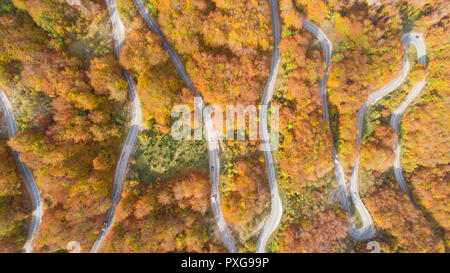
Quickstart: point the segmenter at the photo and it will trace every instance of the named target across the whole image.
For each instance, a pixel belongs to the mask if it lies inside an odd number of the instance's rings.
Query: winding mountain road
[[[114,214],[116,206],[119,203],[124,180],[128,164],[136,138],[140,128],[142,117],[139,99],[137,95],[136,88],[132,79],[126,70],[123,70],[122,73],[128,85],[128,94],[131,102],[132,116],[131,125],[117,164],[114,177],[114,182],[110,208],[108,210],[104,224],[91,250],[91,253],[96,253],[100,248],[104,239],[110,230],[114,219]],[[121,21],[117,11],[115,0],[106,0],[111,21],[113,28],[113,34],[117,57],[118,59],[123,46],[125,29],[123,24]]]
[[[209,159],[211,190],[211,202],[213,213],[224,243],[229,251],[233,253],[237,252],[234,243],[233,239],[226,225],[220,205],[219,192],[220,165],[219,156],[219,150],[220,148],[217,136],[210,116],[205,108],[205,105],[200,94],[195,90],[191,81],[181,61],[154,20],[148,12],[145,6],[141,0],[133,0],[141,16],[151,31],[152,31],[158,35],[162,42],[163,48],[168,51],[172,62],[181,78],[182,78],[185,84],[194,94],[195,108],[203,113],[206,138],[207,138]]]
[[[385,86],[376,91],[370,95],[362,107],[359,111],[359,118],[357,127],[358,133],[357,141],[358,149],[358,153],[354,163],[352,174],[352,178],[350,186],[350,194],[353,202],[361,217],[363,224],[361,228],[352,227],[350,234],[355,238],[361,240],[367,239],[375,235],[375,230],[373,221],[367,209],[364,205],[359,196],[358,188],[359,172],[360,155],[362,132],[362,128],[365,114],[370,105],[377,103],[382,98],[398,88],[405,80],[410,70],[410,65],[408,60],[407,51],[411,43],[415,44],[418,54],[419,62],[425,64],[426,60],[425,54],[426,54],[423,40],[419,34],[409,33],[402,36],[401,40],[404,46],[403,68],[400,76]],[[412,201],[412,197],[402,177],[398,178],[399,171],[401,172],[399,161],[399,154],[396,153],[396,159],[398,156],[398,162],[395,162],[395,170],[397,181],[402,189],[410,198]],[[395,113],[392,117],[391,124],[395,125],[396,120],[398,121],[400,115],[409,103],[407,98],[407,104],[402,107],[399,112]],[[418,90],[411,91],[410,101],[414,98],[422,88],[425,82],[422,82],[417,84]],[[395,151],[400,148],[397,147],[393,150]]]
[[[13,158],[19,171],[23,177],[32,201],[33,212],[30,227],[24,247],[22,252],[28,253],[32,253],[32,248],[31,244],[36,235],[40,225],[43,214],[43,206],[42,202],[37,185],[29,168],[23,163],[19,159],[19,153],[15,151],[12,151]],[[13,112],[10,104],[8,99],[2,90],[0,88],[0,101],[5,114],[5,117],[7,124],[9,138],[14,138],[17,134],[17,128]]]
[[[396,136],[394,143],[394,151],[395,155],[394,166],[394,172],[397,182],[402,190],[416,207],[418,207],[414,200],[405,182],[402,172],[400,161],[401,152],[401,148],[399,144],[399,124],[403,113],[411,102],[415,99],[424,87],[426,83],[426,76],[422,81],[418,82],[407,96],[405,100],[394,112],[391,117],[390,124]],[[411,43],[415,46],[417,52],[418,58],[418,63],[422,63],[425,67],[427,66],[426,59],[426,47],[423,39],[421,35],[415,33],[411,33],[403,36],[402,41],[406,48],[405,47],[406,52]]]
[[[425,47],[421,35],[410,33],[402,36],[402,42],[405,47],[405,54],[403,60],[403,67],[401,75],[387,85],[372,93],[359,111],[359,117],[357,129],[358,133],[357,141],[358,151],[354,164],[350,186],[350,195],[353,203],[361,218],[362,223],[362,227],[358,228],[354,223],[351,217],[349,203],[347,198],[345,174],[337,156],[334,144],[332,144],[332,150],[337,183],[339,187],[342,205],[347,212],[350,226],[350,235],[358,240],[365,240],[375,236],[375,231],[374,224],[371,215],[360,198],[358,188],[359,169],[362,128],[365,114],[369,106],[375,103],[385,96],[399,87],[407,77],[410,68],[406,52],[412,42],[416,47],[418,52],[419,62],[425,64]],[[319,41],[322,49],[325,53],[326,68],[324,78],[320,84],[319,92],[323,103],[324,117],[330,125],[327,103],[326,86],[332,53],[332,43],[319,28],[307,20],[303,18],[303,24],[306,29],[313,33]],[[423,81],[417,84],[406,100],[394,114],[392,117],[391,124],[396,132],[398,131],[398,121],[402,113],[407,106],[417,95],[426,83]],[[399,148],[397,142],[395,146],[396,153],[395,172],[398,183],[404,192],[412,199],[401,174],[401,170],[399,160]]]
[[[282,205],[279,194],[275,170],[271,146],[269,138],[268,129],[267,112],[274,93],[274,89],[280,65],[280,52],[279,48],[280,38],[280,26],[278,12],[277,0],[269,0],[269,3],[271,12],[273,35],[273,52],[269,78],[265,87],[261,103],[260,114],[260,122],[259,126],[262,143],[261,145],[265,160],[267,170],[271,196],[271,211],[269,217],[264,224],[263,229],[258,239],[255,253],[264,253],[267,242],[272,233],[276,230],[280,222],[282,214]]]

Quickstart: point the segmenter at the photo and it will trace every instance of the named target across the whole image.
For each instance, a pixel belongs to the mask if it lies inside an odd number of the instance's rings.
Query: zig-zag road
[[[403,67],[401,75],[399,77],[380,89],[371,94],[359,112],[359,117],[357,129],[358,133],[357,141],[358,147],[358,154],[355,160],[350,187],[350,191],[351,197],[363,221],[363,226],[359,229],[353,226],[350,233],[354,238],[361,240],[367,239],[374,236],[375,232],[372,219],[369,213],[359,197],[358,187],[359,171],[360,153],[362,133],[362,128],[365,114],[369,106],[376,103],[385,96],[398,88],[405,81],[410,69],[410,65],[408,60],[407,51],[411,43],[415,45],[418,53],[419,61],[424,64],[426,59],[425,54],[426,54],[423,40],[419,34],[407,33],[401,39],[405,52],[403,60]],[[425,83],[424,80],[415,87],[410,97],[410,101],[415,97],[422,88]],[[412,198],[403,180],[396,179],[403,191],[405,191],[412,200]],[[391,124],[395,124],[396,120],[398,120],[399,115],[394,113]],[[400,169],[394,168],[397,176]],[[402,107],[406,108],[407,104]],[[407,98],[407,103],[409,103]]]
[[[426,77],[423,80],[419,82],[414,86],[412,90],[407,96],[404,102],[396,109],[391,118],[390,124],[393,130],[396,135],[396,139],[394,142],[394,150],[395,154],[394,167],[394,172],[397,182],[402,190],[409,198],[414,205],[417,206],[406,184],[403,176],[401,167],[400,162],[401,148],[399,144],[399,124],[403,113],[411,102],[415,99],[424,87],[426,83]],[[407,49],[411,43],[415,46],[417,52],[418,58],[418,62],[426,66],[426,49],[424,41],[420,34],[411,33],[402,37],[402,41],[405,45]]]
[[[375,230],[372,218],[364,204],[360,198],[358,190],[359,160],[359,154],[361,143],[362,126],[364,120],[364,116],[369,106],[375,103],[388,94],[399,87],[406,78],[410,68],[406,52],[405,54],[401,76],[382,88],[371,94],[359,112],[359,117],[357,129],[358,133],[357,141],[358,145],[358,152],[352,172],[352,177],[350,185],[350,194],[353,202],[362,220],[362,228],[357,228],[351,217],[345,187],[346,183],[343,169],[336,154],[334,144],[332,145],[334,165],[335,165],[336,178],[339,188],[342,204],[348,215],[350,226],[350,235],[359,240],[369,239],[375,235]],[[320,29],[306,19],[302,19],[304,27],[314,34],[320,42],[322,49],[325,53],[326,68],[324,78],[320,83],[320,94],[322,98],[324,114],[325,119],[329,122],[327,102],[326,87],[332,51],[332,45],[330,41]],[[419,58],[419,62],[425,64],[425,47],[421,35],[411,33],[403,35],[402,42],[405,47],[405,53],[412,42],[417,48]],[[401,114],[407,106],[417,95],[426,83],[423,81],[417,84],[407,99],[394,114],[391,121],[394,131],[398,132],[398,121]],[[396,156],[395,171],[397,180],[401,187],[408,195],[412,199],[401,175],[401,171],[399,161],[399,152],[396,152]],[[399,150],[397,143],[394,149]]]
[[[19,159],[19,155],[16,151],[12,151],[13,158],[19,171],[23,176],[28,190],[32,200],[32,205],[33,209],[32,218],[31,224],[23,250],[23,252],[28,253],[32,253],[32,248],[31,244],[39,228],[43,214],[43,207],[39,191],[32,174],[29,168],[23,163]],[[0,101],[5,114],[5,117],[7,124],[9,138],[14,138],[17,134],[17,127],[15,121],[13,112],[10,104],[4,92],[0,88]]]
[[[195,90],[191,81],[180,59],[171,46],[158,26],[149,13],[141,0],[133,0],[140,14],[149,28],[160,37],[164,49],[167,50],[174,65],[178,73],[183,80],[186,86],[193,92],[195,99],[195,108],[203,113],[206,136],[208,143],[209,164],[210,170],[211,192],[211,202],[213,213],[224,243],[227,247],[228,251],[234,253],[236,250],[233,239],[228,229],[224,220],[220,205],[219,192],[220,163],[219,158],[219,146],[217,136],[212,124],[211,116],[205,113],[205,105],[200,94]]]
[[[131,102],[132,114],[131,126],[115,170],[113,190],[111,201],[111,205],[107,213],[105,222],[91,250],[92,253],[97,252],[100,248],[104,239],[110,230],[114,219],[115,206],[119,203],[121,193],[129,159],[131,155],[132,149],[138,133],[142,118],[141,113],[140,103],[134,83],[127,71],[123,70],[122,73],[128,84],[128,93]],[[115,0],[106,0],[107,5],[110,18],[113,28],[113,34],[117,57],[118,59],[124,42],[124,36],[125,30],[117,11]]]

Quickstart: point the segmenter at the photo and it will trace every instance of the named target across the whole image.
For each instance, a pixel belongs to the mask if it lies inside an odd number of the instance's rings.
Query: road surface
[[[397,182],[402,190],[408,197],[417,208],[417,206],[406,184],[403,176],[400,162],[401,148],[398,141],[399,139],[399,124],[403,113],[411,102],[415,99],[424,87],[426,83],[426,77],[423,80],[419,82],[414,86],[412,90],[407,96],[405,100],[395,111],[391,117],[390,124],[396,136],[394,143],[394,151],[395,155],[394,166],[394,172]],[[418,62],[426,66],[426,49],[424,41],[421,35],[415,33],[411,33],[404,36],[403,37],[402,41],[406,47],[405,50],[409,47],[411,43],[414,44],[417,51],[418,58]]]
[[[255,253],[264,253],[268,239],[278,226],[282,215],[282,205],[279,194],[276,177],[275,170],[269,138],[267,119],[267,111],[273,96],[275,84],[278,74],[280,63],[280,52],[279,48],[280,38],[280,27],[277,2],[276,0],[269,0],[269,3],[271,11],[273,35],[273,52],[270,73],[264,92],[261,103],[260,114],[260,132],[262,143],[262,148],[264,155],[267,170],[271,196],[271,211],[268,219],[266,219],[263,229],[258,239]]]
[[[26,186],[31,197],[33,210],[32,219],[26,241],[22,252],[28,253],[32,253],[32,248],[31,244],[36,235],[40,225],[43,214],[43,206],[42,202],[37,185],[29,168],[23,163],[19,159],[19,155],[16,151],[12,151],[13,158],[19,171],[25,180]],[[4,92],[0,88],[0,101],[5,114],[5,117],[7,124],[9,138],[14,138],[17,134],[17,127],[15,121],[14,115],[10,104]]]
[[[158,35],[162,42],[163,48],[168,51],[172,62],[181,78],[182,78],[186,86],[193,92],[195,99],[195,108],[203,113],[203,117],[204,121],[206,138],[207,138],[209,159],[211,190],[211,202],[213,213],[224,243],[229,251],[235,254],[236,250],[233,239],[228,229],[224,220],[220,205],[219,192],[220,165],[219,156],[219,142],[211,120],[211,116],[205,113],[205,105],[199,93],[195,90],[191,81],[180,59],[173,49],[156,23],[148,12],[145,6],[141,0],[133,0],[140,14],[151,31],[152,31]]]
[[[142,118],[139,98],[138,97],[134,83],[127,71],[123,70],[122,73],[128,85],[128,93],[131,103],[132,116],[131,125],[117,164],[114,177],[111,205],[107,213],[105,222],[91,250],[92,253],[96,253],[100,248],[104,239],[110,230],[114,219],[114,214],[116,206],[119,202],[126,172],[129,160],[137,135],[139,131]],[[113,34],[117,57],[118,59],[124,42],[124,34],[125,30],[117,11],[115,0],[106,0],[111,21],[113,28]]]

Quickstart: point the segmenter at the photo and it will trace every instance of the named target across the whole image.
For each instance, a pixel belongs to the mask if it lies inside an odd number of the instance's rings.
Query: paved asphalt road
[[[111,205],[107,213],[105,222],[91,250],[92,253],[97,252],[100,248],[104,239],[110,230],[114,219],[115,208],[119,201],[128,164],[137,135],[139,131],[142,118],[139,98],[138,97],[134,83],[127,71],[123,70],[122,73],[128,84],[128,93],[131,102],[132,116],[130,129],[116,167],[114,178],[113,191],[111,201]],[[115,2],[114,0],[106,0],[111,21],[113,27],[114,41],[116,49],[116,52],[118,59],[124,42],[124,34],[125,30],[123,24],[119,18]]]
[[[396,180],[403,192],[405,192],[413,204],[417,207],[417,206],[407,186],[403,177],[400,162],[401,148],[398,142],[399,136],[399,124],[403,113],[411,102],[415,99],[424,87],[426,83],[426,77],[423,80],[419,82],[414,86],[412,90],[407,96],[405,100],[395,111],[391,117],[390,123],[396,135],[396,139],[394,142],[394,150],[395,154],[394,167],[394,172]],[[403,36],[402,41],[405,46],[406,51],[412,42],[416,49],[417,50],[418,62],[426,66],[426,47],[423,39],[420,34],[410,33]]]
[[[210,115],[203,115],[206,135],[208,146],[211,189],[211,202],[213,213],[224,243],[229,251],[235,254],[236,250],[233,239],[228,229],[224,220],[220,205],[219,192],[220,164],[219,157],[219,146],[218,139],[216,135]],[[164,49],[169,53],[171,60],[180,76],[183,80],[185,84],[193,93],[198,103],[194,106],[203,113],[205,109],[205,105],[199,93],[195,90],[191,81],[180,59],[173,49],[156,23],[148,12],[145,6],[141,0],[133,0],[140,14],[149,28],[161,38]]]
[[[267,111],[273,96],[275,84],[278,74],[280,63],[280,52],[279,48],[280,38],[280,27],[277,2],[276,0],[269,0],[271,12],[273,35],[273,52],[270,73],[264,92],[261,103],[260,120],[260,132],[262,143],[261,147],[263,151],[267,170],[271,196],[271,211],[269,217],[265,222],[261,234],[260,234],[257,242],[256,253],[264,253],[268,239],[278,226],[282,215],[282,205],[279,194],[278,189],[275,170],[269,138],[268,130]]]
[[[32,204],[33,210],[31,223],[27,238],[22,252],[28,253],[32,252],[32,248],[31,244],[37,232],[40,225],[43,214],[43,207],[39,191],[32,174],[29,168],[23,163],[19,159],[19,155],[16,151],[12,151],[13,158],[19,171],[23,176],[28,190],[32,200]],[[8,130],[9,138],[14,138],[17,134],[17,127],[15,121],[13,112],[10,104],[4,92],[0,88],[0,99],[1,105],[4,111]]]

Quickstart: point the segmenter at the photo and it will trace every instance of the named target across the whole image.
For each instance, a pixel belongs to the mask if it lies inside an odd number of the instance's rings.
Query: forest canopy
[[[185,86],[162,39],[147,26],[133,0],[115,0],[118,14],[125,27],[125,39],[119,56],[115,55],[113,30],[106,1],[26,0],[0,0],[0,87],[11,102],[19,134],[8,140],[4,113],[0,120],[0,252],[19,252],[25,242],[31,219],[31,202],[22,177],[13,160],[12,151],[20,152],[19,159],[31,169],[43,201],[44,216],[33,244],[34,252],[65,252],[70,241],[80,242],[83,253],[90,250],[100,232],[112,199],[114,174],[133,117],[128,84],[122,73],[127,70],[135,84],[143,116],[129,162],[113,225],[101,248],[102,252],[226,252],[211,204],[211,174],[206,140],[179,141],[171,137],[172,109],[181,103],[194,110],[192,91]],[[373,92],[386,85],[401,74],[404,53],[401,37],[408,32],[420,33],[425,39],[427,65],[419,64],[413,45],[406,54],[411,66],[407,79],[395,90],[367,109],[363,122],[360,158],[359,195],[373,218],[376,234],[373,239],[380,243],[382,252],[449,252],[449,208],[447,200],[450,193],[449,91],[449,6],[447,1],[391,0],[372,1],[352,0],[278,0],[280,31],[280,65],[271,104],[279,107],[279,146],[272,154],[283,210],[280,224],[268,241],[266,252],[367,252],[366,244],[350,237],[347,213],[341,204],[332,154],[334,146],[348,184],[359,148],[357,124],[361,107]],[[227,105],[259,106],[272,65],[273,37],[271,12],[268,0],[143,0],[145,7],[179,57],[193,85],[207,105],[217,105],[225,109]],[[220,208],[239,252],[253,252],[271,209],[271,197],[266,160],[262,153],[260,140],[220,140],[220,173],[219,182]],[[325,98],[318,90],[325,78],[325,55],[319,41],[302,24],[303,17],[315,24],[326,34],[333,46]],[[426,78],[425,87],[402,115],[398,137],[390,124],[393,114],[418,82]],[[402,174],[417,206],[411,203],[396,181],[393,144],[400,142]],[[326,101],[330,124],[323,118]],[[353,219],[359,224],[360,219],[352,206]]]

